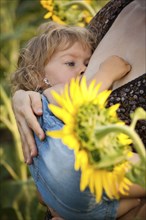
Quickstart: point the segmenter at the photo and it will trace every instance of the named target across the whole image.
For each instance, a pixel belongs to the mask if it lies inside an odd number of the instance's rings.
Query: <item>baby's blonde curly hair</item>
[[[21,50],[18,60],[17,69],[15,73],[12,76],[11,83],[12,81],[12,91],[14,92],[20,89],[26,90],[30,90],[34,91],[43,90],[46,88],[46,84],[43,82],[44,76],[45,78],[44,68],[51,58],[54,53],[59,50],[63,50],[67,49],[72,46],[76,41],[82,44],[83,48],[90,48],[93,53],[95,47],[95,43],[93,35],[87,29],[79,27],[62,26],[53,22],[47,22],[40,26],[38,30],[38,35],[34,37],[27,43],[26,47]]]

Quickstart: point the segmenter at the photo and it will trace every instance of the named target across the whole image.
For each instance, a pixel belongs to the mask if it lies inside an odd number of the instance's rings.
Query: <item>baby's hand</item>
[[[131,65],[126,61],[122,58],[118,56],[114,55],[108,58],[102,63],[101,64],[99,68],[99,70],[105,74],[106,74],[106,77],[110,77],[110,80],[111,78],[112,82],[114,82],[120,79],[126,75],[131,69]]]

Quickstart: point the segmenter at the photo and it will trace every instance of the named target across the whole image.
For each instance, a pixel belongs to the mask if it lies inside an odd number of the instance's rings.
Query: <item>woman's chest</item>
[[[112,55],[116,55],[120,56],[126,60],[131,64],[132,68],[131,72],[125,77],[114,84],[113,90],[114,89],[120,86],[146,72],[145,62],[146,58],[146,52],[145,32],[146,34],[145,18],[144,14],[140,14],[139,11],[134,11],[127,14],[124,10],[117,19],[101,41],[97,48],[96,53],[97,61],[99,64],[108,57]]]

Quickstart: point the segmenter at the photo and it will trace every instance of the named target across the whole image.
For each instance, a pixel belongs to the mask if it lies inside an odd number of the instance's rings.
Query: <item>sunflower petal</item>
[[[102,177],[103,187],[106,193],[109,198],[113,199],[112,191],[111,190],[112,186],[112,182],[109,180],[111,180],[110,177],[109,172],[105,170],[103,170]]]
[[[89,168],[85,170],[81,173],[80,189],[82,191],[84,191],[88,185],[91,173],[92,173],[92,169]]]
[[[55,131],[47,131],[46,134],[47,135],[54,138],[61,138],[63,134],[63,131],[61,130],[57,130]]]
[[[97,170],[95,174],[95,185],[96,199],[97,202],[100,202],[102,196],[103,188],[102,181],[101,172],[103,171]]]
[[[49,103],[49,108],[53,113],[53,114],[65,123],[73,123],[73,119],[69,113],[64,109],[54,105],[50,104]]]
[[[49,18],[52,16],[52,12],[48,12],[48,13],[44,15],[44,19],[48,19]]]

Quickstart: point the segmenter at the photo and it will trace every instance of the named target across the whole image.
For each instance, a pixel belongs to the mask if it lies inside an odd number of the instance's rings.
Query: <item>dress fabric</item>
[[[146,73],[144,73],[144,74],[138,77],[122,86],[118,88],[112,92],[108,101],[108,105],[106,106],[110,106],[117,103],[120,103],[120,106],[117,112],[120,119],[124,121],[128,126],[131,122],[130,114],[134,112],[136,108],[141,107],[146,111]],[[139,120],[136,126],[136,130],[139,135],[145,146],[146,148],[146,120]]]
[[[125,6],[126,6],[134,0],[112,0],[106,4],[93,18],[90,22],[88,26],[86,27],[94,34],[96,41],[96,45],[98,45],[104,36],[112,25],[115,20]]]

